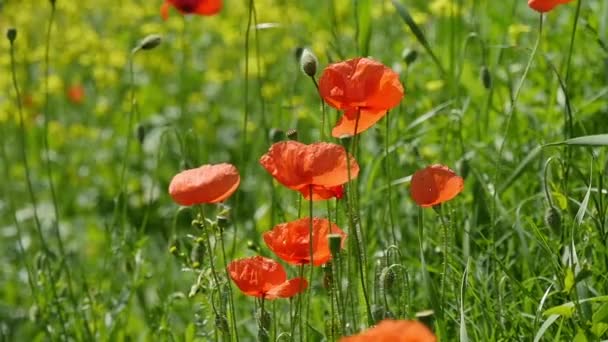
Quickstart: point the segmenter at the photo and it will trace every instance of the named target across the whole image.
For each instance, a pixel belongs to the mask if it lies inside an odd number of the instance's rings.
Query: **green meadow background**
[[[182,16],[173,9],[166,23],[159,16],[160,1],[57,1],[54,13],[50,1],[0,1],[0,243],[0,341],[100,340],[105,341],[210,341],[220,339],[222,322],[213,312],[208,257],[191,222],[196,213],[173,202],[166,191],[172,176],[181,170],[209,163],[231,162],[239,168],[242,180],[239,191],[222,206],[207,206],[206,215],[213,222],[218,214],[229,218],[224,232],[229,260],[216,251],[213,260],[220,271],[226,261],[259,254],[274,258],[260,236],[275,225],[305,215],[307,205],[297,193],[281,186],[259,165],[258,158],[284,133],[295,128],[299,142],[320,141],[321,105],[312,80],[300,71],[295,50],[307,46],[319,59],[317,78],[328,63],[368,55],[397,71],[407,92],[399,107],[360,137],[357,159],[362,171],[351,189],[358,193],[359,221],[364,240],[366,280],[374,321],[391,317],[412,319],[429,309],[424,319],[444,341],[595,341],[608,339],[608,200],[606,187],[608,130],[608,0],[576,0],[545,15],[539,36],[540,16],[523,1],[433,0],[226,1],[220,14],[212,17]],[[447,216],[449,252],[444,296],[439,293],[444,254],[443,227],[435,210],[418,208],[409,195],[409,175],[435,162],[447,165],[465,179],[464,192],[440,209]],[[343,290],[350,295],[345,334],[352,334],[368,326],[356,271],[351,242],[345,250]],[[312,284],[311,314],[306,336],[310,340],[333,340],[328,324],[331,320],[323,270],[316,268]],[[232,286],[240,341],[257,341],[257,302]],[[291,300],[277,300],[266,306],[272,318],[271,340],[289,341]],[[315,216],[337,211],[336,223],[354,239],[343,200],[314,203]],[[162,36],[162,43],[153,50],[130,51],[150,33]],[[68,90],[76,85],[85,88],[82,102],[69,101]],[[12,50],[5,33],[11,26],[18,31]],[[329,124],[333,124],[341,114],[328,107]],[[286,266],[290,277],[296,276],[297,268]]]

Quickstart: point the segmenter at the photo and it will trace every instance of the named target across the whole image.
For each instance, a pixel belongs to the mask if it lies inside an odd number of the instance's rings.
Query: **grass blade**
[[[445,70],[437,57],[432,50],[423,32],[422,31],[413,19],[406,7],[397,0],[391,0],[398,13],[403,20],[410,29],[416,38],[419,42],[429,54],[433,60],[442,75],[445,75]]]
[[[369,56],[369,51],[372,29],[372,22],[371,18],[372,6],[372,0],[357,0],[357,9],[358,31],[358,35],[357,37],[360,56]]]
[[[559,142],[550,143],[543,146],[549,147],[547,146],[570,145],[593,146],[608,146],[608,134],[600,134],[596,135],[590,135],[573,138],[569,139]]]

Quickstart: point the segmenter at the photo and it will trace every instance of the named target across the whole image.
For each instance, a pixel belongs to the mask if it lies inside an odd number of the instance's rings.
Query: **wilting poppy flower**
[[[561,4],[565,4],[570,2],[573,0],[528,0],[528,3],[529,7],[537,11],[542,13],[550,11],[555,7]]]
[[[240,183],[240,176],[235,166],[227,163],[212,165],[204,165],[198,168],[183,171],[174,176],[169,185],[169,192],[174,201],[180,205],[189,206],[198,204],[222,202],[235,192]]]
[[[435,335],[423,324],[417,321],[399,320],[383,320],[376,326],[353,336],[340,338],[340,342],[365,342],[369,341],[380,342],[436,342],[437,340]]]
[[[68,100],[74,104],[79,104],[83,102],[85,95],[85,90],[83,86],[79,84],[76,84],[69,87],[67,93]]]
[[[263,237],[266,244],[277,256],[286,262],[295,265],[310,264],[311,260],[310,253],[310,224],[311,222],[309,218],[303,218],[297,220],[277,225],[270,231],[263,234]],[[335,224],[324,218],[312,218],[313,255],[312,259],[314,266],[319,266],[328,262],[331,258],[331,254],[329,246],[328,237],[329,233],[340,234],[343,248],[344,242],[347,235]]]
[[[350,160],[350,179],[356,178],[359,172],[359,167],[353,156],[348,155],[342,146],[336,144],[321,142],[308,145],[295,141],[282,141],[272,145],[267,153],[260,158],[261,165],[279,182],[289,188],[300,192],[307,199],[317,200],[333,198],[341,198],[343,194],[343,185],[349,181],[349,172],[347,160]]]
[[[216,15],[222,8],[222,0],[166,0],[161,7],[161,16],[163,20],[167,20],[169,14],[169,10],[170,6],[174,7],[179,11],[184,14],[194,14],[206,16]]]
[[[307,281],[302,278],[296,278],[287,280],[287,275],[283,267],[277,262],[271,259],[259,256],[232,261],[228,266],[229,275],[236,285],[244,294],[269,300],[280,298],[289,298],[305,290],[307,286]]]
[[[415,202],[422,207],[430,207],[450,200],[460,193],[464,186],[463,179],[447,167],[442,165],[437,164],[418,171],[412,176],[410,193]]]
[[[404,90],[397,74],[392,70],[381,63],[368,58],[355,58],[349,60],[329,65],[324,71],[319,81],[319,92],[323,99],[330,105],[339,110],[344,110],[344,114],[332,131],[334,137],[348,136],[363,132],[385,116],[388,110],[398,105],[404,95]]]

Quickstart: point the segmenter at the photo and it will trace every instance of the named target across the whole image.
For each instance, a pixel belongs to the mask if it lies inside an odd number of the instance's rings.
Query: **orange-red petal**
[[[398,74],[381,63],[368,58],[355,58],[349,60],[329,65],[324,71],[319,81],[319,91],[323,99],[329,104],[339,110],[350,111],[360,109],[365,109],[375,112],[382,110],[386,111],[398,105],[404,95],[403,87],[400,82]]]
[[[410,193],[415,202],[422,207],[430,207],[450,200],[459,194],[462,190],[464,186],[464,180],[446,166],[436,164],[418,171],[412,176]]]
[[[332,136],[338,138],[356,135],[368,129],[385,116],[387,111],[383,109],[378,111],[362,110],[359,115],[359,119],[357,124],[357,114],[353,117],[345,114],[339,119],[336,125],[332,130]]]
[[[161,5],[160,10],[161,18],[166,21],[167,20],[169,16],[170,4],[168,1],[166,1]]]
[[[320,186],[328,188],[336,187],[345,183],[357,177],[359,172],[359,167],[354,158],[348,154],[342,146],[335,144],[321,142],[308,145],[295,141],[284,141],[273,144],[267,153],[260,158],[260,164],[279,182],[285,186],[297,191],[309,192],[306,188],[310,186]],[[347,166],[350,165],[350,171]]]
[[[333,187],[326,187],[318,185],[314,185],[312,188],[312,195],[311,197],[310,187],[306,186],[299,190],[305,200],[309,200],[316,201],[325,200],[333,198],[339,199],[343,198],[344,192],[344,186],[342,185],[337,186]]]
[[[240,184],[240,176],[235,166],[226,163],[211,165],[204,165],[198,168],[183,171],[174,176],[169,187],[169,192],[174,201],[180,205],[189,206],[198,204],[222,202],[234,193]]]
[[[230,277],[241,291],[246,295],[258,297],[262,298],[273,289],[287,281],[287,276],[283,267],[277,262],[271,259],[259,256],[247,258],[232,261],[228,266],[228,270]]]
[[[310,264],[311,260],[310,253],[310,228],[311,222],[309,218],[304,218],[276,225],[272,230],[262,234],[266,244],[279,258],[288,263],[296,265],[306,264]],[[343,245],[347,235],[338,226],[326,219],[322,218],[312,218],[312,225],[313,248],[312,261],[315,266],[319,266],[328,262],[331,258],[328,240],[328,235],[331,233],[341,235]]]
[[[371,328],[356,335],[341,338],[339,342],[366,342],[370,341],[379,342],[436,342],[437,340],[436,336],[423,324],[417,321],[399,320],[384,320],[374,327]]]
[[[303,278],[293,278],[273,288],[266,293],[265,299],[272,300],[278,298],[289,298],[294,296],[302,292],[306,289],[308,285],[307,281]]]
[[[208,16],[214,15],[220,12],[222,8],[222,0],[207,0],[205,1],[201,1],[201,2],[198,6],[195,11],[196,14]]]
[[[565,4],[570,2],[573,0],[529,0],[528,3],[529,7],[537,11],[542,13],[550,11],[557,6],[561,4]]]

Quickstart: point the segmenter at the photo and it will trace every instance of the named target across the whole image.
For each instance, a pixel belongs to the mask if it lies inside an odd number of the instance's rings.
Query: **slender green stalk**
[[[391,174],[390,151],[390,113],[388,110],[385,119],[386,123],[385,144],[385,172],[387,180],[388,200],[388,209],[389,223],[391,234],[393,240],[393,244],[397,246],[397,240],[395,228],[394,219],[392,199],[392,179]]]
[[[349,223],[355,234],[355,243],[357,251],[357,262],[359,273],[367,315],[368,324],[369,326],[373,325],[373,318],[366,284],[365,265],[363,246],[363,241],[359,227],[359,218],[355,218],[355,214],[353,211],[354,202],[357,199],[354,199],[356,190],[352,188],[351,182],[352,178],[350,164],[351,166],[350,154],[347,150],[346,154],[347,162],[347,173],[348,181],[347,202]],[[351,150],[352,151],[356,150],[356,140],[360,115],[360,110],[358,110]]]
[[[234,335],[237,342],[239,341],[239,336],[236,322],[236,318],[234,306],[234,302],[232,290],[232,286],[229,282],[227,285],[229,302],[230,317],[232,325],[234,331]],[[226,279],[230,279],[227,262],[227,256],[226,256],[224,240],[223,235],[223,228],[219,227],[218,226],[219,230],[218,234],[224,265],[223,265],[226,275]]]
[[[448,275],[449,267],[449,250],[450,246],[449,229],[449,225],[444,216],[442,207],[437,207],[436,210],[441,222],[443,231],[443,260],[441,282],[441,302],[443,307],[442,311],[446,312],[447,300],[445,291],[446,281]]]
[[[21,94],[16,77],[15,54],[14,42],[10,40],[10,56],[12,83],[15,91],[19,120],[19,136],[21,157],[25,175],[28,194],[32,205],[34,222],[43,253],[46,257],[52,254],[42,231],[42,227],[38,213],[38,207],[36,198],[34,193],[27,154],[27,145],[25,123],[23,112]],[[59,303],[59,298],[57,290],[57,282],[53,272],[47,262],[44,262],[44,266],[46,275],[50,281],[50,286],[52,293],[52,299]],[[66,328],[66,321],[63,315],[63,309],[57,304],[57,313],[61,329],[64,336],[67,337],[68,335]]]
[[[51,13],[47,27],[45,49],[45,82],[44,87],[45,91],[43,136],[44,164],[46,171],[46,175],[49,187],[54,216],[53,227],[55,237],[61,258],[60,266],[65,271],[68,296],[75,312],[80,311],[74,291],[71,272],[59,226],[60,218],[58,206],[58,202],[53,179],[53,173],[50,153],[48,128],[50,120],[50,104],[49,100],[50,96],[49,86],[50,70],[50,48],[52,29],[56,12],[55,2],[51,2]],[[76,315],[78,321],[82,318],[82,323],[88,339],[94,339],[85,315]]]
[[[312,294],[312,289],[314,266],[314,260],[313,231],[313,186],[309,184],[309,243],[310,263],[309,284],[307,292],[306,320],[308,324],[310,317],[310,310]]]
[[[215,267],[214,258],[214,251],[211,244],[211,240],[209,232],[209,227],[207,224],[204,211],[203,205],[199,205],[200,218],[200,222],[207,250],[207,254],[213,279],[215,283],[214,287],[220,295],[220,309],[218,314],[222,317],[225,313],[224,308],[224,303],[221,302],[221,285],[219,277]],[[228,332],[228,337],[230,340],[230,332]],[[226,267],[226,273],[228,277],[228,272]]]
[[[316,89],[320,100],[322,112],[321,131],[320,129],[321,135],[321,139],[323,142],[326,138],[326,131],[325,133],[326,127],[326,108],[325,103],[320,93],[319,88],[318,82],[314,76],[310,77]]]

